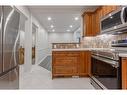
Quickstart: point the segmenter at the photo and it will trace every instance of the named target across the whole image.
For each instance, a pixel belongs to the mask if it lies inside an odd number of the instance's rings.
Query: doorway
[[[32,65],[34,65],[36,63],[35,58],[36,60],[35,56],[36,58],[36,52],[35,54],[36,50],[36,34],[38,30],[38,28],[33,22],[32,25]]]

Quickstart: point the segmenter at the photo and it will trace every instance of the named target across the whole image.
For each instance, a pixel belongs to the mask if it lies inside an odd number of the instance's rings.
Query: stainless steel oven
[[[91,80],[92,85],[96,88],[103,89],[121,89],[121,66],[119,58],[116,53],[112,52],[102,51],[96,51],[95,53],[95,50],[92,54],[91,61],[92,62],[91,67],[91,71],[92,75]]]

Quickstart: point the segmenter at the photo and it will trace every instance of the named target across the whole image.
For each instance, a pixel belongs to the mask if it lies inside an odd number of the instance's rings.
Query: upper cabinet
[[[117,6],[102,6],[101,8],[101,12],[102,16],[104,16],[112,12],[113,11],[114,11],[119,7]]]
[[[112,12],[113,11],[117,10],[119,7],[120,6],[103,6],[99,7],[95,10],[97,11],[91,12],[86,12],[82,15],[83,19],[83,36],[95,36],[100,33],[100,21],[102,17]]]
[[[93,13],[89,12],[86,13],[82,15],[83,17],[83,29],[84,33],[83,31],[83,36],[89,36],[93,35],[93,30],[92,32],[93,26],[93,20],[92,22]]]

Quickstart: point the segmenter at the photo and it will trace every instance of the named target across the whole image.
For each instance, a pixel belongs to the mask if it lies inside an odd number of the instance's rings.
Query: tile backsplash
[[[62,49],[75,48],[79,48],[80,47],[80,43],[52,43],[52,49]]]
[[[81,46],[85,48],[110,48],[111,46],[111,42],[115,40],[120,40],[127,39],[127,33],[125,34],[116,35],[106,34],[100,35],[93,37],[84,37],[81,42]]]

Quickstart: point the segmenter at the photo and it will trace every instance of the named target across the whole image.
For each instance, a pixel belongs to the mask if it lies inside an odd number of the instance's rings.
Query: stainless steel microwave
[[[121,8],[111,13],[110,13],[104,17],[100,19],[102,20],[100,21],[101,23],[100,28],[101,26],[101,33],[113,33],[111,34],[120,33],[127,32],[127,7],[121,7]]]

